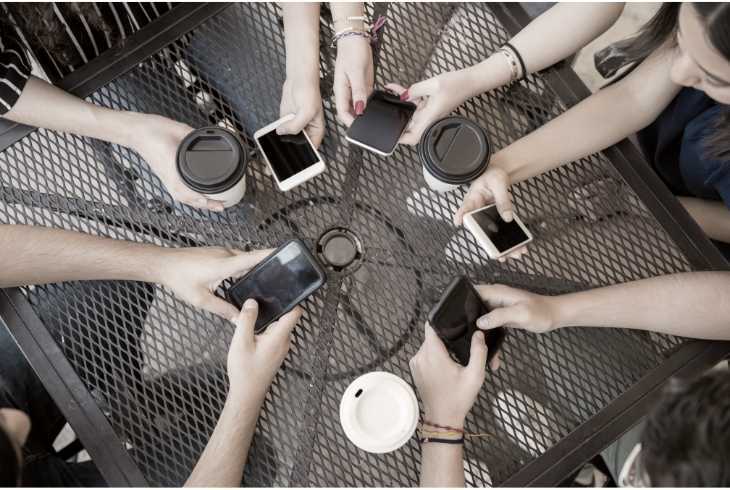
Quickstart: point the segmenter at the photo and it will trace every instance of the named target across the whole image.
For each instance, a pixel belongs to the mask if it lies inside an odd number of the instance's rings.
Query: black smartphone
[[[368,99],[366,107],[362,115],[356,117],[349,129],[346,137],[348,141],[385,156],[392,154],[400,137],[405,130],[416,109],[416,105],[411,102],[403,101],[396,95],[385,91],[375,90]]]
[[[255,333],[260,333],[268,326],[324,285],[326,281],[326,272],[301,240],[295,239],[285,243],[229,288],[226,292],[226,296],[230,302],[240,309],[247,298],[251,298],[257,301],[259,309],[255,329]]]
[[[447,287],[438,303],[433,307],[429,314],[429,322],[446,346],[456,361],[463,365],[467,365],[470,357],[470,349],[472,336],[479,329],[476,325],[477,319],[490,311],[480,297],[472,283],[465,276],[456,276]],[[485,339],[488,349],[488,361],[490,361],[499,350],[504,340],[507,331],[502,327],[485,331]]]

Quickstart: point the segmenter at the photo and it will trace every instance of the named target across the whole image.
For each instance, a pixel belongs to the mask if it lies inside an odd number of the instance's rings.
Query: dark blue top
[[[722,110],[726,110],[726,106],[717,103],[703,92],[690,88],[683,88],[675,98],[652,124],[640,131],[637,135],[640,146],[650,164],[674,195],[700,198],[710,200],[723,201],[726,207],[730,208],[730,162],[706,157],[705,138],[714,131],[714,123]],[[730,244],[714,241],[726,259],[730,260]]]

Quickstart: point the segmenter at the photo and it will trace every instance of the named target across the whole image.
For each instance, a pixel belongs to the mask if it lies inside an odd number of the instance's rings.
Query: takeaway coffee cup
[[[486,133],[480,126],[465,118],[457,116],[451,116],[439,120],[432,124],[424,133],[419,144],[418,152],[422,162],[424,179],[431,189],[438,192],[448,192],[464,184],[470,183],[485,171],[488,165],[491,152],[491,148]]]
[[[372,453],[386,453],[398,449],[410,439],[415,431],[419,418],[418,401],[412,388],[402,379],[390,373],[384,372],[371,372],[357,378],[347,388],[342,398],[340,406],[340,417],[342,426],[346,435],[357,447]]]
[[[177,155],[177,169],[182,179],[187,186],[211,199],[223,202],[224,207],[229,207],[238,203],[243,197],[246,189],[245,174],[248,158],[246,150],[236,135],[229,131],[219,127],[204,127],[193,131],[185,137],[178,148]]]

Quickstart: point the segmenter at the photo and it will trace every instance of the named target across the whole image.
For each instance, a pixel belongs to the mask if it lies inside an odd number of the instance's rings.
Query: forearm
[[[509,176],[511,182],[515,183],[602,150],[620,141],[651,123],[679,91],[679,87],[673,84],[669,77],[670,58],[669,53],[657,53],[621,81],[594,94],[530,134],[518,140],[494,155],[491,165],[503,168]]]
[[[99,139],[130,147],[131,131],[134,127],[137,114],[130,112],[112,110],[88,103],[38,78],[30,77],[16,104],[2,117],[16,122],[36,127],[40,127]]]
[[[243,471],[254,433],[262,401],[255,399],[238,398],[229,396],[213,433],[203,453],[197,463],[185,485],[187,487],[237,487],[241,485]]]
[[[687,197],[680,197],[680,201],[687,211],[709,237],[722,242],[730,243],[730,211],[724,203],[720,201],[711,201],[703,199]]]
[[[131,280],[150,282],[158,282],[159,275],[158,271],[163,267],[162,260],[168,253],[168,249],[152,245],[102,238],[80,233],[47,228],[16,225],[0,225],[0,287],[8,287],[76,280],[98,280],[102,279]]]
[[[365,24],[363,20],[351,19],[364,16],[364,6],[362,2],[331,2],[330,5],[334,26],[335,32],[339,32],[345,29],[350,28],[357,30],[365,30]]]
[[[550,298],[555,316],[556,327],[568,327],[577,326],[626,328],[650,331],[695,338],[722,340],[730,340],[730,272],[696,272],[663,276]]]
[[[604,32],[615,22],[623,10],[624,3],[558,3],[529,24],[509,41],[519,51],[525,62],[528,74],[548,67],[575,53]],[[477,65],[464,71],[469,79],[470,97],[506,84],[510,82],[511,71],[505,57],[499,51]]]
[[[463,445],[459,444],[426,443],[422,445],[421,468],[421,479],[420,483],[421,487],[464,487]]]
[[[286,64],[287,78],[304,77],[319,79],[319,21],[320,3],[283,3],[283,15],[285,32]]]

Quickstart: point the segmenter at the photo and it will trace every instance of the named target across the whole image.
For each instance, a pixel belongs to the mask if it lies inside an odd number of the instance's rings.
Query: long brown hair
[[[676,47],[676,35],[681,4],[672,2],[663,4],[654,16],[634,36],[611,45],[596,53],[594,58],[597,70],[605,77],[612,77],[621,70],[626,69],[618,78],[623,77],[652,53],[664,45]],[[706,36],[717,51],[730,63],[730,3],[695,3],[691,4],[704,24]],[[730,161],[730,107],[724,107],[720,114],[714,122],[714,131],[704,141],[707,157]]]

